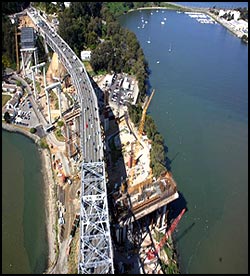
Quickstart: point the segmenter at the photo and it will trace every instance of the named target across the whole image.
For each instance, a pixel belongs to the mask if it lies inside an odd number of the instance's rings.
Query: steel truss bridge
[[[78,99],[81,108],[80,125],[81,149],[83,160],[81,167],[81,200],[80,223],[80,246],[78,270],[78,274],[114,274],[113,255],[112,243],[110,229],[108,207],[106,186],[104,156],[103,144],[101,136],[100,122],[97,98],[88,75],[84,66],[81,61],[67,44],[44,19],[37,10],[33,8],[29,8],[27,14],[32,20],[36,27],[36,29],[53,51],[58,54],[58,58],[63,64],[72,78],[75,87],[77,91]],[[92,127],[86,127],[87,122]]]

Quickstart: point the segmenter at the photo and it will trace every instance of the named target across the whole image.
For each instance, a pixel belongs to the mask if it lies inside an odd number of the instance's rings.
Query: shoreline
[[[173,3],[170,4],[173,6],[169,7],[158,7],[154,6],[150,7],[141,7],[133,9],[128,10],[127,13],[134,12],[132,11],[148,10],[152,9],[153,10],[158,10],[156,9],[163,10],[161,9],[169,10],[185,12],[186,11],[192,11],[201,12],[208,15],[209,16],[213,19],[219,24],[224,27],[239,39],[242,39],[242,33],[241,35],[240,31],[236,30],[224,22],[217,16],[214,14],[210,12],[208,8],[202,8],[196,7],[198,8],[192,7],[187,7]],[[246,44],[248,44],[248,41],[245,41]]]
[[[49,272],[56,264],[57,260],[55,244],[56,242],[56,232],[54,228],[56,221],[56,213],[54,208],[56,203],[53,188],[55,184],[53,175],[52,171],[51,156],[49,149],[42,149],[39,144],[40,137],[14,125],[10,125],[2,122],[2,129],[9,132],[14,132],[25,136],[31,139],[37,146],[41,160],[41,169],[43,177],[44,187],[44,202],[46,219],[45,219],[48,248],[47,255],[47,266],[42,274],[49,274]]]

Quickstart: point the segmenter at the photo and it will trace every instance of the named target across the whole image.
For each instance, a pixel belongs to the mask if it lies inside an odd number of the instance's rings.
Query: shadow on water
[[[187,204],[187,202],[183,195],[179,190],[178,192],[179,196],[180,197],[168,204],[169,210],[169,219],[170,221],[174,219],[181,213],[182,209],[186,209],[185,213],[189,212],[188,211]],[[185,214],[184,215],[185,217]]]
[[[194,227],[195,223],[194,221],[193,223],[186,228],[180,235],[180,237],[179,235],[176,239],[175,237],[175,242],[179,242],[190,230]]]

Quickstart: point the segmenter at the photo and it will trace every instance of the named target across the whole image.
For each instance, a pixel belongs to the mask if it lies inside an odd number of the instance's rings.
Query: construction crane
[[[177,225],[182,217],[186,210],[186,208],[184,208],[174,221],[167,232],[157,245],[155,250],[152,249],[147,252],[147,259],[150,260],[154,259],[157,255],[159,251],[166,242],[169,237],[175,229]]]
[[[132,170],[130,174],[130,176],[128,180],[128,187],[130,186],[129,184],[132,184],[134,176],[136,161],[137,163],[137,158],[136,158],[138,154],[139,150],[140,143],[144,127],[146,117],[146,113],[152,98],[155,92],[154,88],[144,107],[142,113],[142,115],[140,123],[138,130],[138,134],[137,139],[135,143],[134,151],[131,153],[132,157]]]

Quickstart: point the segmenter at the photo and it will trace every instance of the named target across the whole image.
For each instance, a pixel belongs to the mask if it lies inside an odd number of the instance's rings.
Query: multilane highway
[[[80,245],[78,273],[94,274],[98,273],[103,274],[114,274],[112,245],[111,240],[109,221],[107,197],[105,174],[105,168],[103,159],[104,155],[97,98],[85,68],[81,61],[76,55],[65,41],[61,38],[44,18],[40,14],[35,8],[28,8],[27,15],[31,18],[35,25],[36,29],[53,51],[57,53],[60,60],[64,65],[71,77],[76,89],[81,110],[80,128],[81,152],[83,157],[82,168],[82,178],[80,228]]]

